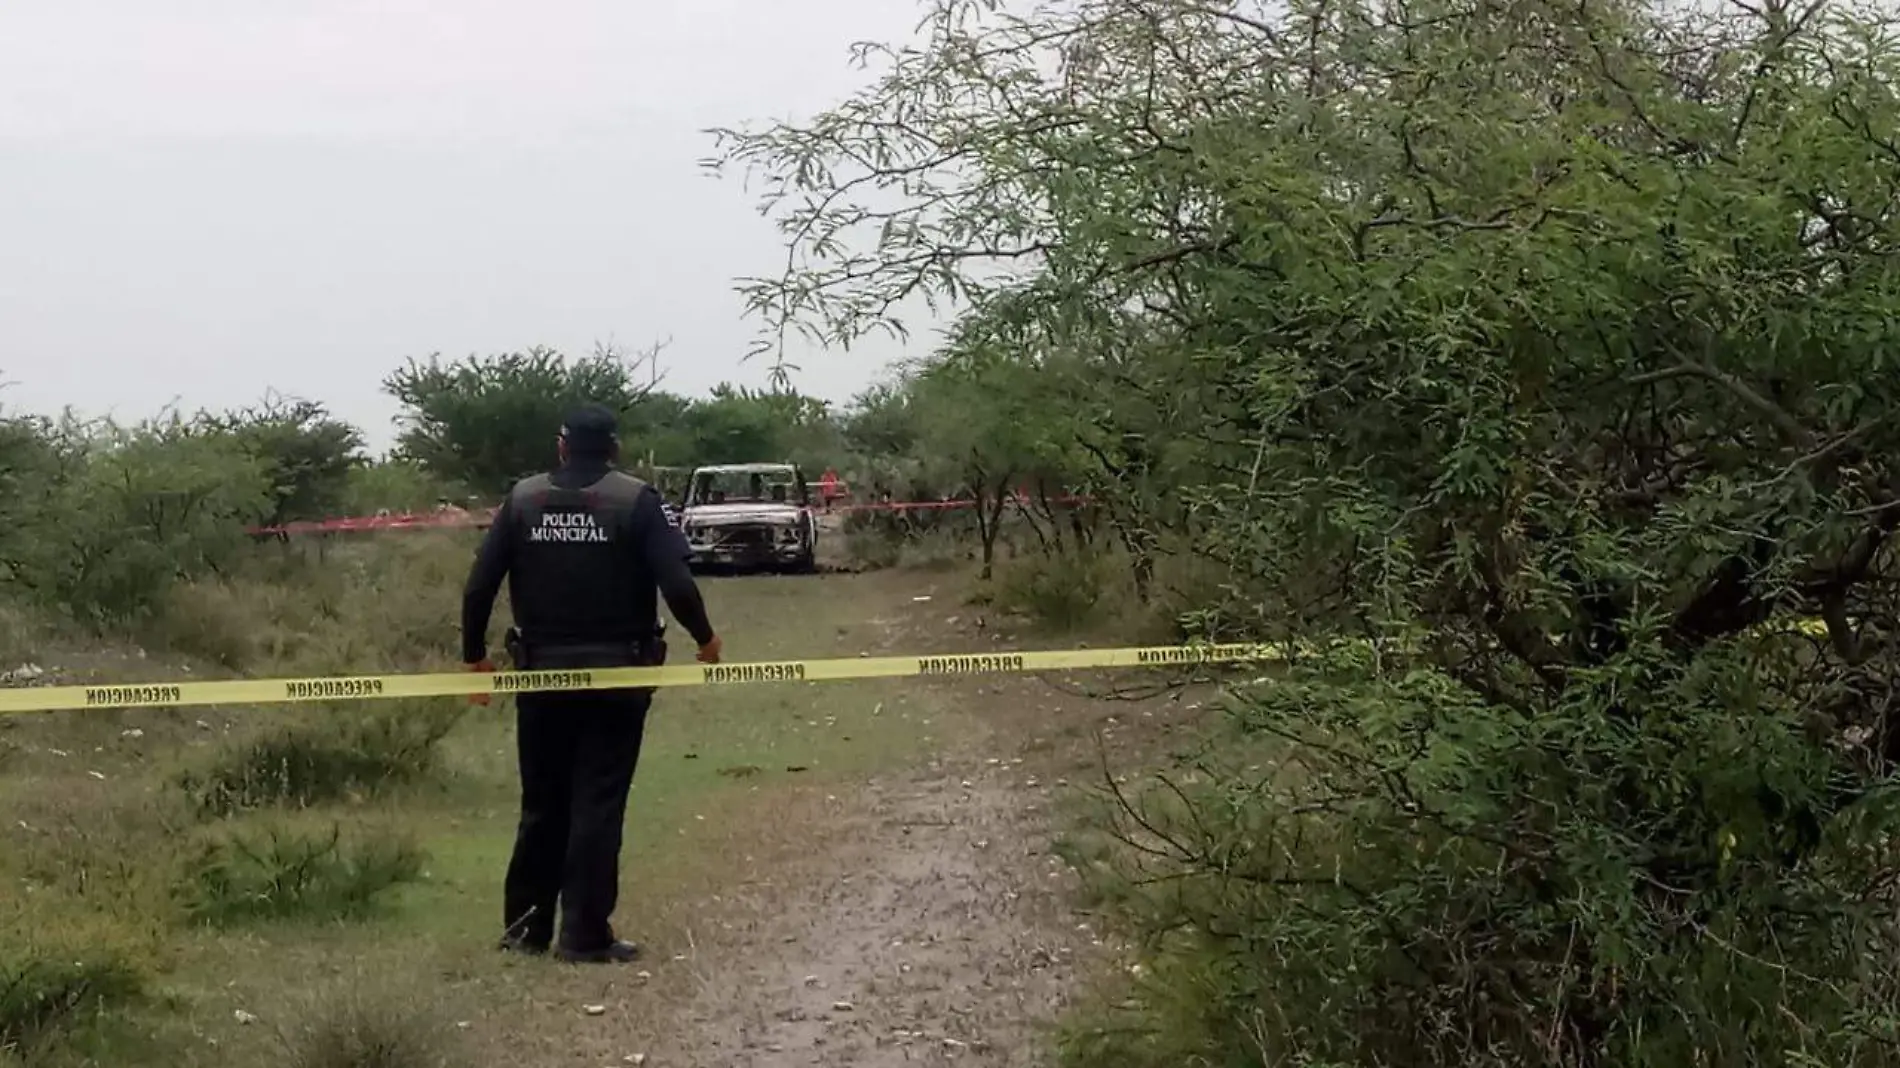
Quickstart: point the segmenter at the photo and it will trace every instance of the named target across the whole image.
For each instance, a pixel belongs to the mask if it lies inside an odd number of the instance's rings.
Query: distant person
[[[689,549],[653,487],[612,467],[618,455],[617,421],[606,408],[588,405],[571,414],[557,438],[558,470],[522,480],[510,489],[483,541],[464,587],[462,657],[471,671],[492,673],[485,633],[504,574],[518,631],[509,635],[516,668],[555,670],[657,665],[666,659],[655,590],[698,644],[698,661],[717,664],[722,651],[686,562]],[[521,793],[519,829],[505,880],[503,949],[539,955],[552,948],[567,961],[623,963],[639,959],[640,946],[618,938],[609,923],[618,898],[618,872],[626,805],[652,695],[651,689],[524,693],[517,696],[517,742]],[[557,899],[561,911],[558,943],[555,924]]]
[[[840,480],[836,470],[828,467],[820,477],[820,492],[822,507],[826,513],[831,512],[835,501],[840,494],[839,487]]]

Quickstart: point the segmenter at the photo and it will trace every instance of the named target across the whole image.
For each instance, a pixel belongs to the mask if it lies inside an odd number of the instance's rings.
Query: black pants
[[[603,948],[615,938],[609,920],[617,904],[619,859],[628,794],[640,751],[652,691],[531,692],[517,696],[517,736],[522,802],[517,837],[504,888],[506,933],[525,942],[544,947],[552,942],[557,897],[561,908],[561,945],[582,952]]]

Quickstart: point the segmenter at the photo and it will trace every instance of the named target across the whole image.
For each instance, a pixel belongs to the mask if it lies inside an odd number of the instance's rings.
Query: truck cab
[[[681,510],[681,525],[696,564],[809,571],[815,568],[818,525],[809,488],[801,469],[791,463],[750,463],[698,467],[691,474]]]

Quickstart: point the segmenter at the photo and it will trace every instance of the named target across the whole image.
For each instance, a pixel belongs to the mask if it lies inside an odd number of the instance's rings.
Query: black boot
[[[577,950],[564,945],[557,948],[556,954],[561,960],[571,963],[607,963],[618,964],[631,963],[639,960],[642,954],[642,947],[635,943],[617,939],[602,947],[588,950]]]

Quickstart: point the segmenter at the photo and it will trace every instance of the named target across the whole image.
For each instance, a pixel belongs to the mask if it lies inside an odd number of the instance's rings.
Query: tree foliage
[[[1170,552],[1218,562],[1228,579],[1200,625],[1225,636],[1354,635],[1370,643],[1234,693],[1236,744],[1277,771],[1216,764],[1185,810],[1125,813],[1150,868],[1119,888],[1125,914],[1148,939],[1157,977],[1130,1017],[1074,1045],[1079,1059],[1118,1064],[1885,1064],[1894,1056],[1893,769],[1900,756],[1891,534],[1900,521],[1900,434],[1894,374],[1900,58],[1888,17],[1772,3],[1711,13],[1644,3],[1242,2],[1071,0],[1020,14],[971,0],[937,0],[921,46],[864,50],[886,68],[872,86],[811,122],[722,131],[721,167],[753,171],[794,246],[789,273],[746,283],[765,326],[844,343],[895,323],[897,304],[921,291],[945,303],[1039,394],[1050,438],[1100,493],[1137,569]],[[954,343],[908,399],[924,408],[970,349]],[[1762,628],[1802,614],[1827,620],[1824,640]]]
[[[386,381],[385,389],[403,405],[405,428],[399,444],[399,459],[418,465],[438,478],[496,495],[515,479],[553,464],[553,438],[563,416],[580,402],[599,403],[615,410],[620,421],[623,457],[629,464],[685,467],[706,464],[792,460],[816,469],[838,462],[840,425],[827,403],[786,388],[755,390],[722,383],[704,397],[690,398],[656,388],[657,374],[641,382],[640,370],[658,356],[656,348],[631,359],[609,351],[574,361],[549,348],[524,353],[470,358],[445,366],[437,359],[412,363]]]
[[[788,390],[755,390],[723,384],[714,388],[708,398],[691,402],[683,408],[678,421],[679,439],[663,462],[678,466],[794,460],[813,466],[822,464],[835,439],[829,409],[825,402]]]
[[[365,462],[363,436],[354,426],[332,417],[324,404],[272,395],[256,406],[224,414],[199,416],[206,429],[227,434],[264,466],[271,485],[272,504],[267,520],[274,524],[293,520],[322,518],[340,511],[347,499],[352,472]]]
[[[136,622],[156,612],[175,582],[215,572],[231,563],[254,524],[321,517],[345,506],[350,480],[362,465],[360,433],[317,404],[273,396],[256,406],[226,413],[201,412],[189,418],[173,411],[135,424],[7,414],[0,421],[0,589],[98,627]]]
[[[228,563],[246,542],[245,525],[260,522],[270,511],[274,498],[271,466],[234,434],[173,414],[130,426],[71,420],[13,424],[23,442],[29,430],[36,444],[26,452],[35,466],[7,473],[34,486],[38,495],[16,515],[7,557],[6,584],[29,598],[94,626],[130,622],[151,614],[175,581],[213,572]]]
[[[1062,471],[1064,411],[1049,406],[1054,394],[1045,372],[1015,352],[999,347],[980,322],[957,338],[938,361],[919,372],[908,382],[917,441],[927,450],[919,469],[926,483],[951,489],[955,496],[973,501],[984,578],[990,577],[1001,522],[1010,502],[1024,485]]]
[[[603,404],[626,421],[651,387],[640,380],[642,364],[655,354],[629,359],[607,350],[571,362],[555,350],[538,347],[530,351],[468,358],[446,364],[436,355],[424,362],[413,360],[385,380],[384,389],[403,406],[405,426],[397,443],[400,456],[420,463],[439,476],[461,482],[484,493],[499,494],[513,481],[549,465],[555,435],[564,417],[581,403]]]
[[[445,500],[467,505],[471,496],[465,486],[437,476],[415,461],[401,458],[386,458],[379,461],[358,466],[351,471],[344,487],[338,512],[343,515],[356,516],[424,511]]]

